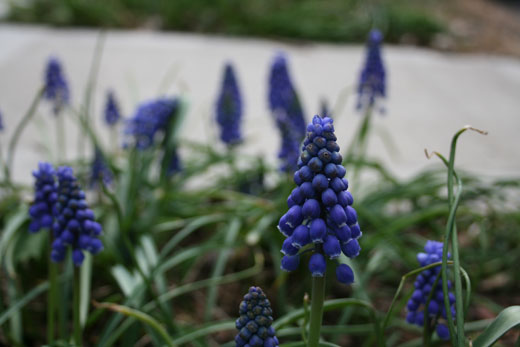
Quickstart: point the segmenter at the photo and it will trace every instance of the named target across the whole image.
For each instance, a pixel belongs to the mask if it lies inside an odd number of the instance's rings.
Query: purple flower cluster
[[[105,186],[112,182],[113,176],[101,152],[98,148],[95,148],[94,160],[92,161],[91,168],[90,186],[92,187],[96,185],[101,179]]]
[[[134,146],[138,149],[145,150],[153,145],[156,134],[160,133],[164,134],[167,130],[168,125],[172,117],[174,117],[179,105],[177,99],[162,98],[140,104],[132,118],[127,121],[125,132],[128,138],[125,146]]]
[[[386,87],[385,70],[381,55],[381,44],[383,36],[379,30],[372,30],[369,35],[367,46],[367,51],[365,63],[360,75],[358,87],[358,93],[357,110],[365,110],[375,105],[378,99],[385,98],[386,94]]]
[[[431,294],[431,299],[428,304],[428,316],[435,321],[436,325],[436,331],[439,337],[444,340],[449,339],[449,328],[444,324],[436,322],[441,316],[445,319],[447,318],[444,302],[444,296],[440,277],[441,265],[424,271],[418,276],[414,284],[415,290],[407,305],[408,313],[406,319],[410,324],[415,324],[420,326],[424,326],[424,308]],[[434,241],[428,241],[424,247],[425,253],[418,253],[417,259],[421,267],[441,261],[443,252],[443,243]],[[451,307],[452,316],[455,316],[455,297],[452,292],[449,292],[449,300]],[[452,283],[448,280],[448,289],[452,288]],[[438,277],[437,283],[434,288],[435,281]]]
[[[283,54],[279,54],[275,58],[271,68],[269,79],[270,88],[269,91],[269,106],[280,132],[282,141],[281,148],[278,155],[282,161],[281,170],[287,172],[295,171],[299,154],[299,146],[305,135],[305,121],[302,108],[298,96],[290,78],[287,65],[287,60]]]
[[[275,330],[271,325],[273,321],[272,312],[269,300],[259,287],[251,287],[241,303],[239,310],[240,316],[236,321],[236,327],[239,331],[235,338],[236,346],[239,347],[275,347],[279,345],[279,341],[275,335]]]
[[[52,165],[46,162],[40,162],[38,165],[38,170],[33,170],[33,175],[36,179],[34,187],[35,191],[34,201],[29,210],[29,213],[31,220],[29,227],[29,232],[37,232],[44,228],[51,228],[53,224],[53,209],[58,197],[57,192],[57,185],[55,181],[55,171]]]
[[[115,98],[114,93],[113,91],[108,91],[107,94],[106,102],[105,107],[104,117],[106,124],[110,126],[114,126],[121,118],[121,116],[119,106]]]
[[[55,239],[52,245],[51,259],[55,262],[60,262],[64,260],[68,246],[72,247],[72,258],[75,265],[80,266],[84,259],[83,251],[88,251],[92,254],[96,254],[102,250],[103,246],[99,238],[102,231],[102,226],[93,219],[95,219],[93,211],[89,209],[85,199],[85,194],[80,188],[71,168],[64,166],[57,169],[58,185],[58,195],[54,210],[55,221],[53,227],[53,231]]]
[[[236,144],[242,140],[240,128],[242,115],[242,99],[232,65],[228,63],[225,67],[224,76],[222,83],[222,88],[217,102],[216,113],[216,120],[220,127],[220,137],[223,142],[229,145]]]
[[[70,99],[68,84],[64,76],[63,70],[60,62],[56,58],[52,57],[48,61],[45,73],[45,82],[44,97],[52,102],[53,102],[53,111],[56,116],[60,112],[63,107],[69,103],[69,97]]]
[[[284,256],[281,263],[281,268],[286,271],[292,271],[298,268],[300,260],[300,254],[308,250],[313,252],[309,262],[309,269],[313,276],[323,276],[326,269],[326,256],[332,259],[338,258],[342,252],[349,258],[355,258],[359,253],[361,249],[357,239],[362,235],[357,219],[357,214],[352,206],[353,198],[348,190],[348,182],[345,177],[346,171],[342,164],[342,159],[334,132],[333,119],[326,117],[314,116],[312,123],[308,125],[306,138],[303,143],[301,156],[298,162],[298,169],[294,175],[294,181],[298,186],[292,192],[287,200],[289,211],[280,218],[278,228],[287,237],[282,246],[282,252]],[[336,277],[341,283],[349,284],[353,282],[354,276],[350,267],[344,263],[336,267]]]

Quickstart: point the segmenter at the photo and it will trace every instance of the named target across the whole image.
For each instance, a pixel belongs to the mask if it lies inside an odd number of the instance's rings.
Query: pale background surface
[[[178,95],[181,91],[187,99],[189,107],[182,133],[183,138],[200,141],[214,141],[215,136],[213,108],[219,87],[224,62],[230,60],[234,63],[245,104],[243,129],[248,141],[241,150],[253,154],[262,153],[271,163],[275,163],[279,142],[279,136],[267,108],[267,79],[270,62],[276,51],[283,50],[289,55],[290,72],[302,100],[307,120],[320,109],[320,100],[324,97],[333,104],[342,90],[355,85],[364,57],[363,46],[318,44],[296,45],[266,40],[225,38],[216,36],[138,31],[111,31],[107,33],[95,95],[94,119],[96,127],[108,144],[108,133],[101,121],[107,88],[113,88],[126,116],[130,116],[138,102],[158,96],[161,83],[166,82],[166,95]],[[448,153],[450,139],[455,131],[467,124],[490,131],[486,137],[475,134],[465,135],[460,142],[457,158],[457,166],[487,176],[520,176],[520,61],[514,58],[480,55],[450,54],[419,48],[385,46],[384,57],[388,73],[387,115],[375,118],[375,133],[370,142],[369,154],[381,158],[396,175],[407,177],[432,164],[424,157],[423,148]],[[60,58],[71,87],[73,105],[78,107],[82,100],[98,32],[94,30],[59,30],[35,26],[0,25],[0,106],[6,129],[0,136],[3,150],[19,118],[24,114],[41,83],[47,58],[52,55]],[[50,160],[41,146],[46,143],[54,150],[54,121],[48,104],[41,103],[37,118],[25,131],[19,145],[13,176],[18,182],[31,182],[31,172],[40,160]],[[342,147],[349,143],[362,118],[354,112],[355,97],[350,97],[342,112],[334,115],[337,136]],[[74,122],[67,120],[67,156],[71,159],[75,153],[77,130]],[[397,150],[392,156],[378,132],[390,134]]]

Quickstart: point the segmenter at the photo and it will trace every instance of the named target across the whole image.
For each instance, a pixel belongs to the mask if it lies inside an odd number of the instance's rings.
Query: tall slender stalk
[[[74,326],[73,335],[74,342],[76,346],[82,346],[82,329],[80,319],[80,297],[81,293],[80,278],[80,274],[79,267],[75,266],[73,275],[74,279],[73,298],[73,322]]]
[[[90,107],[91,109],[93,91],[95,86],[99,70],[103,48],[105,36],[105,32],[101,31],[98,36],[96,43],[95,49],[89,72],[89,77],[86,88],[85,93],[85,97],[83,105],[83,114],[79,117],[83,117],[85,122],[89,124],[90,116]],[[78,137],[78,154],[80,158],[83,158],[85,154],[84,151],[86,137],[82,131]]]
[[[453,136],[450,149],[450,157],[448,162],[441,154],[434,152],[448,167],[448,176],[447,180],[448,190],[448,198],[450,210],[444,238],[443,248],[444,250],[442,260],[442,284],[444,296],[444,301],[452,345],[457,346],[465,346],[464,325],[464,307],[462,295],[461,270],[458,248],[458,242],[457,231],[455,223],[456,212],[459,204],[462,192],[462,182],[454,170],[454,166],[457,141],[459,136],[467,130],[472,130],[484,135],[488,133],[468,126],[461,129]],[[453,262],[454,266],[455,297],[456,319],[457,331],[455,331],[448,295],[447,273],[448,251],[450,238],[452,243]],[[457,184],[456,194],[454,191],[454,179]]]
[[[372,107],[369,107],[365,113],[364,118],[361,124],[359,129],[356,133],[355,137],[352,142],[348,148],[345,160],[354,160],[353,167],[353,171],[350,180],[353,182],[359,182],[359,177],[361,169],[361,166],[365,160],[370,129],[371,127],[372,111]]]
[[[52,249],[52,232],[48,231],[49,241],[49,249],[48,264],[49,286],[48,296],[47,319],[47,340],[48,344],[52,344],[54,340],[55,314],[56,316],[57,291],[58,287],[57,278],[57,271],[56,264],[51,260],[50,253]]]
[[[448,226],[451,230],[453,259],[454,265],[454,273],[455,291],[456,303],[455,301],[456,311],[457,337],[457,346],[465,346],[464,327],[464,314],[460,268],[460,264],[458,248],[458,242],[457,231],[455,223],[455,216],[462,190],[462,184],[459,178],[457,181],[457,197],[454,197],[454,192],[453,188],[454,182],[454,166],[457,140],[460,135],[468,129],[464,128],[454,135],[451,146],[448,173],[448,199],[450,204],[450,208],[453,212],[453,222]],[[449,236],[449,230],[446,234],[447,239]]]
[[[63,113],[56,115],[56,130],[57,148],[56,153],[58,162],[67,160],[66,159],[66,153],[65,136],[64,121],[64,117]]]
[[[13,167],[13,163],[18,142],[20,136],[23,131],[27,125],[34,115],[40,100],[42,96],[44,91],[44,87],[39,89],[28,110],[26,113],[17,125],[11,138],[8,144],[7,153],[6,164],[4,168],[6,180],[10,182],[11,175],[11,171]]]
[[[325,292],[325,275],[322,277],[313,277],[312,282],[311,306],[310,319],[310,324],[308,340],[307,347],[317,347],[319,344],[320,333],[322,321],[323,313],[323,308]]]

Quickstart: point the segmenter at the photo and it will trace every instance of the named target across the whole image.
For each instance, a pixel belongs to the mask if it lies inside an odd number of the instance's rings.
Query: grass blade
[[[132,317],[140,321],[155,330],[163,339],[165,343],[169,346],[174,346],[176,345],[164,328],[159,322],[149,315],[141,311],[125,306],[112,303],[98,303],[94,301],[93,303],[95,307],[101,308],[105,308],[115,312],[121,313],[129,317]]]
[[[485,347],[493,345],[498,339],[508,331],[518,325],[520,325],[520,306],[510,306],[502,311],[490,325],[486,328],[482,334],[477,337],[473,343],[473,347]]]

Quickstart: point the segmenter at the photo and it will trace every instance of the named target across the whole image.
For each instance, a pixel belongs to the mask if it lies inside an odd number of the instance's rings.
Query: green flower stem
[[[312,282],[312,288],[310,320],[310,324],[308,340],[307,347],[317,347],[319,343],[320,333],[322,321],[323,313],[323,307],[325,292],[325,275],[322,277],[313,277]]]
[[[309,319],[309,308],[308,310],[309,297],[307,293],[305,293],[303,300],[304,315],[304,319],[301,331],[302,339],[302,340],[306,345],[307,341],[307,336],[306,332],[307,326]]]
[[[447,181],[448,189],[448,198],[450,211],[446,228],[443,246],[444,250],[442,260],[442,284],[444,296],[444,301],[452,345],[457,346],[465,346],[464,327],[464,307],[462,295],[461,270],[458,248],[458,240],[455,222],[456,213],[462,192],[462,183],[454,169],[457,140],[461,134],[468,130],[472,130],[484,135],[488,133],[477,129],[470,126],[466,126],[461,129],[453,136],[450,149],[450,157],[448,162],[441,154],[434,152],[444,163],[448,168],[448,177]],[[455,286],[456,308],[456,316],[457,332],[455,332],[448,296],[447,274],[448,250],[450,237],[451,237],[453,257]],[[469,301],[470,292],[466,294],[466,307]],[[454,179],[457,184],[457,189],[456,194],[454,191]],[[467,284],[470,278],[465,277]]]
[[[372,107],[369,107],[365,113],[363,121],[360,126],[359,130],[356,132],[356,136],[349,147],[347,153],[345,160],[349,161],[353,160],[353,169],[350,180],[353,182],[359,182],[359,178],[361,169],[361,166],[365,165],[364,161],[365,161],[369,135],[371,126],[372,113]]]
[[[64,118],[63,111],[62,113],[55,116],[56,118],[56,132],[57,148],[56,152],[57,158],[57,162],[64,161],[62,162],[66,161],[66,154],[65,135]]]
[[[429,347],[431,344],[431,336],[433,332],[431,328],[432,326],[431,321],[428,310],[429,305],[432,298],[433,294],[435,291],[432,289],[429,294],[425,303],[424,314],[423,337],[423,345]],[[435,278],[432,288],[436,288],[438,284],[440,277],[441,273],[439,272]]]
[[[17,125],[11,138],[8,144],[7,153],[6,164],[4,168],[6,180],[10,183],[10,171],[13,167],[14,156],[17,146],[19,138],[21,134],[27,125],[34,115],[40,100],[44,92],[44,88],[42,86],[38,91],[30,106],[28,110],[24,116]]]
[[[57,265],[51,260],[50,253],[48,259],[49,283],[48,301],[47,314],[47,342],[52,345],[54,338],[55,316],[56,314],[56,303],[58,298],[57,291],[58,293],[57,272]],[[52,234],[53,233],[49,232],[49,253],[51,252],[52,240]]]
[[[85,97],[83,107],[83,116],[81,116],[87,124],[90,122],[90,113],[92,102],[93,91],[95,87],[98,74],[104,45],[105,35],[105,31],[100,31],[98,36],[89,72],[89,77],[87,82],[87,86],[85,92]],[[78,138],[78,153],[80,158],[83,159],[85,154],[84,152],[86,135],[82,132]]]
[[[79,267],[75,266],[73,275],[74,279],[73,290],[73,322],[74,326],[73,335],[75,346],[82,346],[82,331],[80,319],[80,297],[81,293],[80,280],[80,274]]]
[[[119,141],[118,135],[117,124],[114,125],[110,127],[110,150],[113,152],[111,153],[117,154],[119,147],[118,145]]]

